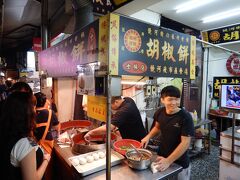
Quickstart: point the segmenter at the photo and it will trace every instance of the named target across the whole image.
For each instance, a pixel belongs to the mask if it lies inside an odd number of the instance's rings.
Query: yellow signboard
[[[106,122],[107,114],[107,98],[102,96],[88,96],[87,107],[87,116],[92,118],[98,120]]]
[[[195,79],[195,73],[196,57],[196,37],[192,36],[191,37],[191,47],[190,62],[190,79]]]
[[[98,61],[100,62],[104,62],[102,63],[107,64],[108,60],[107,62],[108,54],[108,44],[109,40],[108,36],[109,30],[109,17],[107,14],[106,16],[100,17],[99,20],[99,53],[98,58],[99,56]]]
[[[114,75],[118,75],[118,66],[119,48],[119,23],[120,19],[119,15],[114,14],[110,14],[110,24],[109,47],[109,74]]]

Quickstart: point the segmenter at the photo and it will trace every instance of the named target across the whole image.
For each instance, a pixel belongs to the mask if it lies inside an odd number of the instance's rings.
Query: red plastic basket
[[[131,139],[120,139],[122,140],[115,141],[113,144],[113,146],[115,150],[116,151],[123,155],[125,155],[128,150],[131,149],[131,143],[134,147],[138,148],[141,148],[141,143],[138,141]],[[125,147],[126,149],[123,149],[123,148],[124,145]],[[126,148],[127,147],[128,147],[130,148]]]

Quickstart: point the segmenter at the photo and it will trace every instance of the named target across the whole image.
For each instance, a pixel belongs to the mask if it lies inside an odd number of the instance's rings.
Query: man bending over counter
[[[111,98],[111,109],[117,112],[112,116],[111,123],[111,130],[113,131],[117,129],[118,128],[121,135],[123,139],[133,139],[138,141],[142,141],[140,140],[145,137],[146,133],[145,129],[144,128],[140,113],[133,99],[132,99],[128,97],[123,98],[120,96],[115,96]],[[106,125],[104,125],[99,127],[88,132],[84,137],[87,141],[91,135],[100,134],[106,133]]]
[[[178,164],[183,167],[183,171],[178,174],[178,180],[190,180],[190,171],[191,169],[190,162],[187,150],[188,150],[190,144],[191,138],[194,134],[194,127],[192,118],[190,114],[185,110],[178,107],[180,100],[180,93],[179,89],[173,86],[168,86],[163,88],[161,92],[161,101],[165,107],[161,108],[155,112],[154,117],[154,122],[155,122],[154,126],[147,136],[143,138],[141,142],[143,147],[146,146],[149,140],[150,139],[157,135],[161,132],[160,139],[160,143],[158,151],[158,156],[155,162],[156,166],[159,171],[163,171],[167,169],[172,163]]]

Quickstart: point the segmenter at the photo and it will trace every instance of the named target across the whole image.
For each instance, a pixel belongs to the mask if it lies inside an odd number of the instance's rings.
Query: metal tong
[[[130,144],[133,149],[137,152],[140,157],[139,161],[141,161],[143,157],[143,155],[134,145]]]

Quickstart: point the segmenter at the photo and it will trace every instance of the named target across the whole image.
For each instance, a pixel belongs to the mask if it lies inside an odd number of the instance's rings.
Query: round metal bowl
[[[148,150],[144,149],[136,149],[143,154],[143,158],[141,159],[139,154],[133,149],[134,150],[129,150],[125,155],[128,161],[129,168],[130,167],[134,169],[143,170],[148,168],[151,162],[152,157],[152,153]]]

